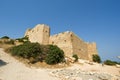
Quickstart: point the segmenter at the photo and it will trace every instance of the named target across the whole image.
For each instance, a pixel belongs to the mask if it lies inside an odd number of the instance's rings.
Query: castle
[[[56,34],[52,36],[50,34],[50,27],[44,24],[40,24],[36,25],[33,29],[27,29],[26,34],[25,32],[25,36],[29,36],[28,37],[31,42],[37,42],[41,44],[46,45],[51,44],[56,45],[64,51],[65,55],[65,56],[70,57],[74,56],[73,55],[73,54],[77,54],[79,58],[88,60],[92,61],[92,55],[94,54],[98,54],[97,52],[96,43],[89,43],[85,42],[72,32],[68,31],[62,33]]]

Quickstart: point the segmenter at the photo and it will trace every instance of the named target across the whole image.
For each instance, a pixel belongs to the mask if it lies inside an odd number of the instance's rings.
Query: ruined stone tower
[[[48,26],[44,24],[40,24],[36,25],[33,29],[27,29],[26,34],[25,32],[25,36],[29,36],[28,37],[31,42],[38,42],[38,43],[46,45],[49,44],[50,30],[49,26]]]
[[[25,36],[28,36],[30,41],[33,42],[37,42],[44,45],[51,44],[56,45],[64,51],[65,55],[65,56],[70,57],[74,56],[73,55],[73,54],[77,54],[79,58],[88,60],[92,61],[92,55],[94,54],[98,54],[97,52],[96,43],[89,43],[85,42],[72,32],[68,31],[62,33],[56,34],[52,36],[50,36],[50,30],[49,26],[42,24],[41,25],[39,24],[32,29],[28,29],[25,34]]]

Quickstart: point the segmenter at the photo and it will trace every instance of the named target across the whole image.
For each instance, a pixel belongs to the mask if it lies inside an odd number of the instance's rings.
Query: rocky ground
[[[4,50],[0,48],[0,80],[120,80],[120,68],[118,68],[114,66],[109,66],[105,65],[103,66],[100,64],[94,63],[90,63],[87,61],[82,60],[77,63],[71,64],[71,66],[69,67],[53,69],[43,68],[28,67],[11,56],[3,51]]]
[[[60,70],[56,70],[51,72],[51,75],[59,78],[62,80],[120,80],[120,76],[117,76],[106,73],[102,72],[104,73],[94,72],[90,71],[92,72],[89,71],[83,71],[80,69],[62,69]]]

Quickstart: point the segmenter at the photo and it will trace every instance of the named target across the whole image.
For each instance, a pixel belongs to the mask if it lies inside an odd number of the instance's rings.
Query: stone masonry
[[[43,24],[39,24],[32,29],[27,29],[26,34],[25,32],[25,36],[28,36],[30,41],[33,42],[38,42],[38,43],[46,45],[49,44],[50,30],[49,26]]]
[[[85,42],[72,32],[68,31],[62,33],[56,34],[52,36],[50,36],[50,30],[49,26],[48,26],[44,24],[39,24],[32,29],[27,29],[26,34],[25,32],[25,36],[28,36],[30,41],[33,42],[37,42],[44,45],[51,44],[56,45],[62,49],[64,51],[65,55],[66,56],[71,58],[73,54],[77,54],[79,58],[88,60],[92,61],[92,55],[94,54],[98,54],[97,52],[96,43],[89,43]]]

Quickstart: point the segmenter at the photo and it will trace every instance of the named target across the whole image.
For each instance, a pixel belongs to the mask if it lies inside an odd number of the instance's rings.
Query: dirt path
[[[22,63],[21,63],[17,60],[12,57],[8,54],[7,54],[3,51],[4,50],[0,48],[0,80],[58,80],[60,79],[50,76],[48,70],[42,69],[29,68],[27,67]]]

